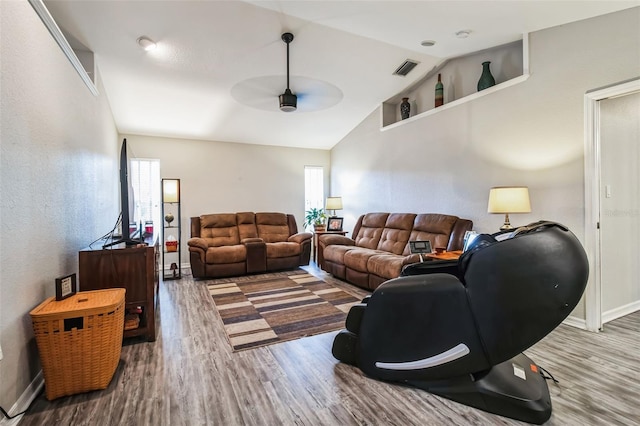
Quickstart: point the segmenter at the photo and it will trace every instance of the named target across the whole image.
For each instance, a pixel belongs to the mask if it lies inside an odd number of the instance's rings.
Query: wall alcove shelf
[[[529,49],[528,34],[523,34],[522,40],[494,47],[462,56],[448,59],[436,66],[423,77],[406,89],[381,104],[381,131],[386,131],[458,106],[523,82],[529,78]],[[481,73],[482,63],[486,60],[491,61],[491,70],[497,84],[478,93],[476,85]],[[445,92],[444,96],[445,102],[443,106],[434,107],[435,86],[439,72],[441,74]],[[411,106],[411,116],[403,121],[399,114],[401,99],[408,96]]]

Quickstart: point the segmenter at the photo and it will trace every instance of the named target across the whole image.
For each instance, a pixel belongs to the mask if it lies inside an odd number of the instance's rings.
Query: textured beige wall
[[[55,294],[53,279],[77,271],[78,250],[109,230],[115,222],[118,214],[117,179],[117,134],[108,103],[104,95],[93,97],[27,1],[1,1],[0,6],[1,69],[0,86],[0,130],[1,134],[0,171],[0,342],[4,355],[0,365],[0,405],[9,410],[39,371],[40,366],[34,341],[29,311],[46,298]]]
[[[566,224],[581,240],[584,234],[584,95],[587,91],[639,76],[640,68],[640,7],[549,29],[530,34],[530,77],[527,81],[447,110],[380,132],[379,110],[375,111],[331,151],[332,193],[343,195],[346,230],[352,228],[359,214],[374,211],[449,213],[472,219],[480,232],[496,232],[503,220],[503,216],[486,214],[489,188],[500,185],[527,185],[530,189],[532,213],[511,216],[512,225],[520,225],[541,219],[553,220]],[[584,319],[584,307],[582,303],[573,314]]]
[[[304,221],[304,166],[322,166],[325,170],[325,190],[328,195],[330,151],[220,142],[177,139],[130,135],[122,135],[121,139],[125,136],[133,154],[138,157],[160,159],[162,177],[181,179],[181,206],[183,241],[181,245],[183,264],[188,262],[187,241],[190,229],[189,217],[211,213],[249,211],[275,211],[294,214],[300,231]]]

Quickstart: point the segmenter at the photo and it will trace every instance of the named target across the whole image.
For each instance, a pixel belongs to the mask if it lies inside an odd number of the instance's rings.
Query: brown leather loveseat
[[[191,237],[188,241],[192,273],[194,278],[235,276],[287,269],[292,269],[309,263],[312,233],[298,233],[296,221],[293,215],[281,213],[264,213],[242,212],[240,213],[227,213],[209,214],[191,218]]]
[[[353,230],[353,239],[340,235],[323,235],[319,237],[318,263],[324,270],[339,278],[366,289],[374,290],[382,283],[390,279],[399,277],[403,266],[421,261],[418,256],[410,254],[409,241],[430,241],[433,248],[444,247],[447,251],[462,250],[465,232],[472,229],[473,222],[456,216],[438,214],[389,213],[370,213],[360,216]]]

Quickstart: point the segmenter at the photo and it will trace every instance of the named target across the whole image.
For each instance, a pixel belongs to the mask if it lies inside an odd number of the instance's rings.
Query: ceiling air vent
[[[393,74],[396,75],[402,76],[406,76],[411,70],[413,70],[416,65],[418,65],[418,62],[408,59],[406,61],[397,68]]]

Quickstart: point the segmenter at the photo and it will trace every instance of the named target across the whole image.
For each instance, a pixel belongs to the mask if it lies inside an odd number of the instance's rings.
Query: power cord
[[[559,382],[549,371],[544,368],[540,366],[537,367],[540,369],[540,373],[542,377],[546,380],[547,380],[551,379],[554,383],[559,384]]]

